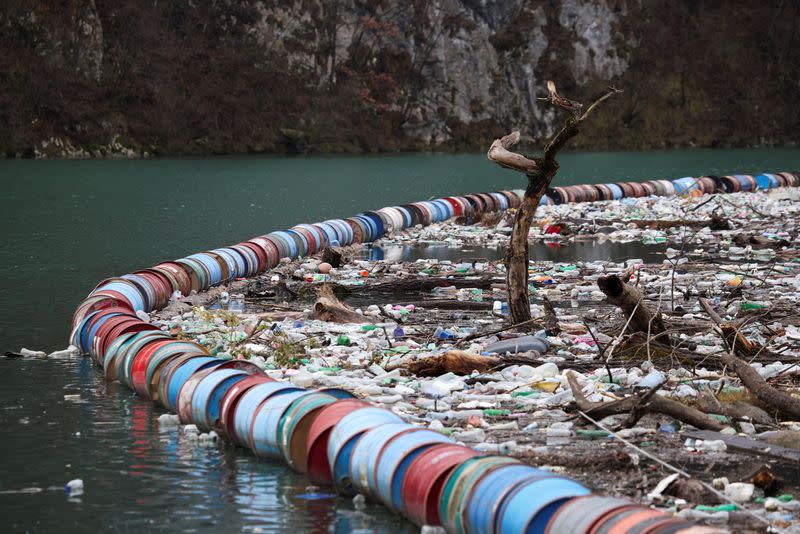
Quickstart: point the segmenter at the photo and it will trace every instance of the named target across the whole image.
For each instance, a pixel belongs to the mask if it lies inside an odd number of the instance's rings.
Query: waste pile
[[[797,189],[767,190],[800,184],[797,173],[778,173],[555,188],[545,196],[529,239],[560,243],[586,239],[665,244],[664,264],[650,265],[634,258],[624,261],[530,262],[533,322],[523,337],[508,328],[502,261],[388,261],[361,259],[364,245],[442,243],[462,249],[479,244],[505,245],[510,229],[510,214],[520,203],[522,191],[504,191],[438,199],[366,212],[350,218],[305,224],[102,281],[75,311],[72,340],[78,351],[90,354],[107,375],[178,414],[161,419],[205,440],[221,435],[263,457],[282,459],[317,484],[331,484],[344,494],[359,494],[382,503],[420,525],[443,525],[448,532],[712,532],[711,528],[693,526],[696,519],[729,526],[741,521],[797,529],[800,502],[776,490],[782,483],[715,481],[715,487],[686,493],[684,473],[638,495],[639,504],[617,497],[602,497],[564,475],[551,452],[578,440],[636,440],[639,452],[619,455],[621,464],[638,467],[643,442],[659,443],[697,427],[679,449],[682,454],[710,455],[775,437],[767,452],[791,458],[791,440],[800,425],[750,404],[752,393],[718,358],[719,352],[748,350],[750,368],[764,381],[797,388],[800,330],[796,310],[800,284]],[[642,293],[641,305],[621,316],[600,280],[614,278]],[[631,329],[632,316],[654,306],[659,310],[645,332]],[[762,477],[781,479],[766,467]],[[580,415],[567,413],[577,403]],[[697,507],[698,498],[714,504]],[[656,416],[650,427],[640,423]]]

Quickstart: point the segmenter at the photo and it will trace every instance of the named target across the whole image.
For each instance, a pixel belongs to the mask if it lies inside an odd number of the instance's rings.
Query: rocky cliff
[[[389,151],[402,150],[470,150],[487,147],[492,138],[516,127],[535,140],[550,134],[558,121],[553,111],[538,101],[547,79],[554,79],[563,94],[586,101],[612,83],[626,92],[603,110],[574,145],[589,148],[638,148],[684,146],[741,146],[795,144],[800,138],[800,55],[797,31],[800,0],[752,2],[729,0],[268,0],[247,2],[232,0],[7,0],[0,7],[0,148],[6,155],[106,155]]]

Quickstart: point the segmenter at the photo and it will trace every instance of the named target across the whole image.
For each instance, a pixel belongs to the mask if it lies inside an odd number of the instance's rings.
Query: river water
[[[437,196],[524,186],[521,176],[493,166],[481,155],[414,154],[387,156],[287,158],[234,158],[130,161],[0,161],[0,347],[2,351],[28,348],[50,351],[66,347],[71,314],[78,302],[102,279],[304,222],[349,216],[360,211]],[[225,530],[322,532],[364,529],[379,532],[413,531],[412,527],[376,506],[357,513],[348,500],[317,493],[282,465],[260,462],[244,452],[226,447],[200,449],[182,441],[176,433],[159,433],[154,422],[159,410],[113,384],[107,385],[88,361],[56,362],[0,358],[0,373],[4,380],[0,393],[0,508],[11,531],[162,530]],[[800,149],[571,153],[563,155],[556,185],[612,181],[800,169]],[[540,252],[541,259],[623,256],[643,257],[641,248],[590,251],[585,246]],[[65,481],[82,477],[87,491],[78,499],[68,499],[62,490]],[[80,393],[81,403],[63,399]],[[420,250],[399,253],[425,256]]]

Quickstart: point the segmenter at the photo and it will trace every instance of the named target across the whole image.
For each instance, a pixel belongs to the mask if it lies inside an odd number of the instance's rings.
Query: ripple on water
[[[4,522],[13,531],[126,531],[133,530],[202,532],[216,530],[258,532],[347,532],[358,529],[377,532],[416,532],[416,528],[379,506],[371,506],[365,513],[353,511],[351,500],[336,496],[309,498],[307,494],[326,491],[308,488],[308,480],[277,462],[259,460],[242,449],[235,448],[223,441],[208,448],[174,430],[159,433],[157,418],[163,411],[152,403],[138,399],[129,390],[117,384],[106,384],[101,374],[86,358],[74,361],[43,361],[0,358],[0,374],[6,379],[2,390],[6,404],[0,410],[0,501]],[[62,486],[74,477],[84,479],[85,494],[67,499]],[[80,395],[80,402],[64,400],[64,395]]]

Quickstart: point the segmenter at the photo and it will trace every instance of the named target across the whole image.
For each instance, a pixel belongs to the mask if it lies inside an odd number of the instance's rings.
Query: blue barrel
[[[364,238],[364,241],[369,242],[376,240],[379,236],[378,229],[378,224],[375,219],[366,215],[362,213],[355,216],[355,218],[363,222],[366,226],[367,230],[367,234]],[[382,221],[380,224],[382,225]]]
[[[145,377],[152,396],[155,401],[159,400],[157,392],[153,392],[153,386],[157,386],[157,382],[155,379],[155,374],[158,369],[172,359],[184,354],[189,354],[199,356],[206,356],[208,353],[204,348],[189,342],[182,342],[176,341],[159,348],[155,351],[148,362]]]
[[[297,224],[296,228],[304,229],[310,232],[314,241],[313,247],[315,251],[322,250],[327,243],[324,243],[319,231],[313,225],[307,224]]]
[[[402,206],[397,206],[396,208],[402,215],[404,220],[403,229],[411,228],[413,220],[410,211],[406,207]]]
[[[299,253],[295,240],[287,233],[282,231],[276,231],[267,235],[275,237],[280,240],[284,247],[288,252],[288,256],[291,260],[297,257]]]
[[[769,176],[764,174],[760,174],[755,176],[757,190],[770,190],[772,182]]]
[[[373,211],[364,212],[364,215],[371,219],[375,224],[377,231],[375,237],[376,240],[382,237],[386,232],[385,222],[383,218],[379,213]]]
[[[330,246],[334,241],[341,243],[342,239],[340,235],[339,230],[328,222],[320,222],[313,225],[325,234],[325,247]]]
[[[529,482],[524,482],[516,487],[506,499],[497,514],[495,526],[497,534],[543,533],[551,517],[562,504],[569,498],[590,494],[589,490],[577,482],[564,478],[537,478]]]
[[[134,310],[145,310],[145,303],[144,298],[142,295],[134,285],[128,281],[123,282],[121,281],[115,280],[102,285],[95,289],[93,293],[97,291],[106,290],[115,291],[122,294],[131,305]]]
[[[447,201],[439,199],[435,199],[431,203],[438,211],[439,218],[437,219],[441,222],[447,220],[453,216],[452,211],[452,207]]]
[[[218,262],[212,257],[205,253],[198,253],[187,256],[187,259],[192,259],[201,263],[209,273],[210,277],[207,283],[211,286],[219,284],[222,280],[222,271]]]
[[[463,517],[466,523],[464,530],[471,534],[477,534],[485,532],[492,532],[494,528],[496,515],[504,499],[513,489],[517,484],[535,477],[554,477],[552,473],[534,468],[523,464],[508,464],[499,466],[482,477],[473,487],[471,491],[462,502],[458,514]]]
[[[257,410],[253,419],[250,434],[250,446],[256,455],[263,457],[278,458],[283,457],[279,447],[278,434],[279,424],[281,418],[292,403],[302,397],[313,394],[314,392],[301,389],[270,397],[263,402]]]
[[[612,511],[628,507],[634,507],[633,503],[624,499],[597,495],[590,495],[571,499],[558,508],[547,526],[547,534],[572,534],[578,532],[589,532],[598,520]]]
[[[428,201],[424,204],[431,210],[432,216],[432,222],[440,222],[445,219],[445,214],[443,211],[441,206],[432,201]]]
[[[772,189],[780,187],[780,180],[777,175],[771,174],[765,174],[768,178],[770,182],[770,189]]]
[[[222,258],[228,266],[229,276],[228,280],[243,277],[248,272],[247,260],[238,252],[232,248],[228,247],[211,250],[216,254]]]
[[[613,200],[617,200],[622,199],[624,195],[623,191],[617,184],[612,183],[603,184],[609,189],[610,189],[613,195]]]
[[[502,194],[497,192],[492,192],[491,195],[497,200],[501,210],[503,211],[508,209],[509,205],[508,199]]]
[[[416,426],[408,423],[390,423],[366,431],[353,449],[349,467],[349,475],[354,491],[369,496],[377,496],[377,489],[375,485],[375,465],[379,453],[388,441],[393,439],[402,433],[420,429]]]
[[[251,277],[258,274],[259,264],[260,263],[258,255],[248,246],[237,244],[230,247],[232,251],[235,251],[243,261],[244,268],[245,270],[239,273],[238,277]]]
[[[426,449],[436,444],[453,442],[450,438],[438,432],[425,429],[421,429],[417,431],[401,434],[387,444],[376,461],[375,483],[378,495],[382,502],[395,511],[402,512],[401,487],[406,470],[412,461]]]
[[[180,390],[186,381],[197,371],[213,366],[220,365],[224,360],[209,356],[207,357],[194,358],[186,362],[175,370],[168,385],[167,392],[166,407],[175,412],[177,400]]]
[[[138,291],[142,296],[144,300],[144,309],[148,311],[154,309],[157,301],[157,295],[155,289],[145,277],[135,274],[126,274],[119,277],[129,281]]]
[[[352,228],[346,222],[337,219],[329,220],[325,222],[337,231],[337,240],[341,246],[352,244],[354,238]]]
[[[278,382],[266,382],[255,386],[250,389],[242,396],[237,405],[234,415],[234,436],[230,437],[239,444],[246,445],[250,443],[251,428],[255,414],[262,403],[274,395],[279,395],[295,391],[302,389],[288,383]]]
[[[284,231],[298,244],[298,253],[300,257],[304,257],[308,255],[310,249],[310,245],[304,234],[293,229],[289,229]]]
[[[738,181],[741,186],[741,191],[752,191],[752,183],[746,175],[733,175]]]
[[[199,429],[206,431],[211,430],[215,425],[219,417],[220,403],[225,393],[239,381],[250,375],[244,371],[233,369],[219,369],[202,379],[195,390],[191,400],[192,412],[192,419]]]
[[[697,190],[702,191],[702,187],[696,178],[692,177],[683,177],[685,178],[680,178],[672,182],[676,192],[676,194],[685,194],[693,190]]]
[[[370,429],[385,424],[403,422],[401,418],[392,412],[380,408],[368,407],[353,411],[342,418],[332,429],[328,442],[327,455],[334,485],[341,491],[345,493],[351,493],[350,487],[349,474],[350,459],[354,446],[363,433]]]
[[[84,346],[89,343],[87,339],[88,335],[85,331],[94,316],[101,312],[97,311],[93,311],[84,316],[75,328],[72,333],[71,339],[72,343],[80,349],[82,353],[86,353],[90,350]]]
[[[92,350],[94,337],[100,327],[104,322],[113,317],[123,315],[128,315],[127,313],[119,312],[112,312],[99,318],[90,327],[88,322],[84,324],[83,331],[80,336],[81,341],[81,345],[77,345],[85,352],[91,352]]]

